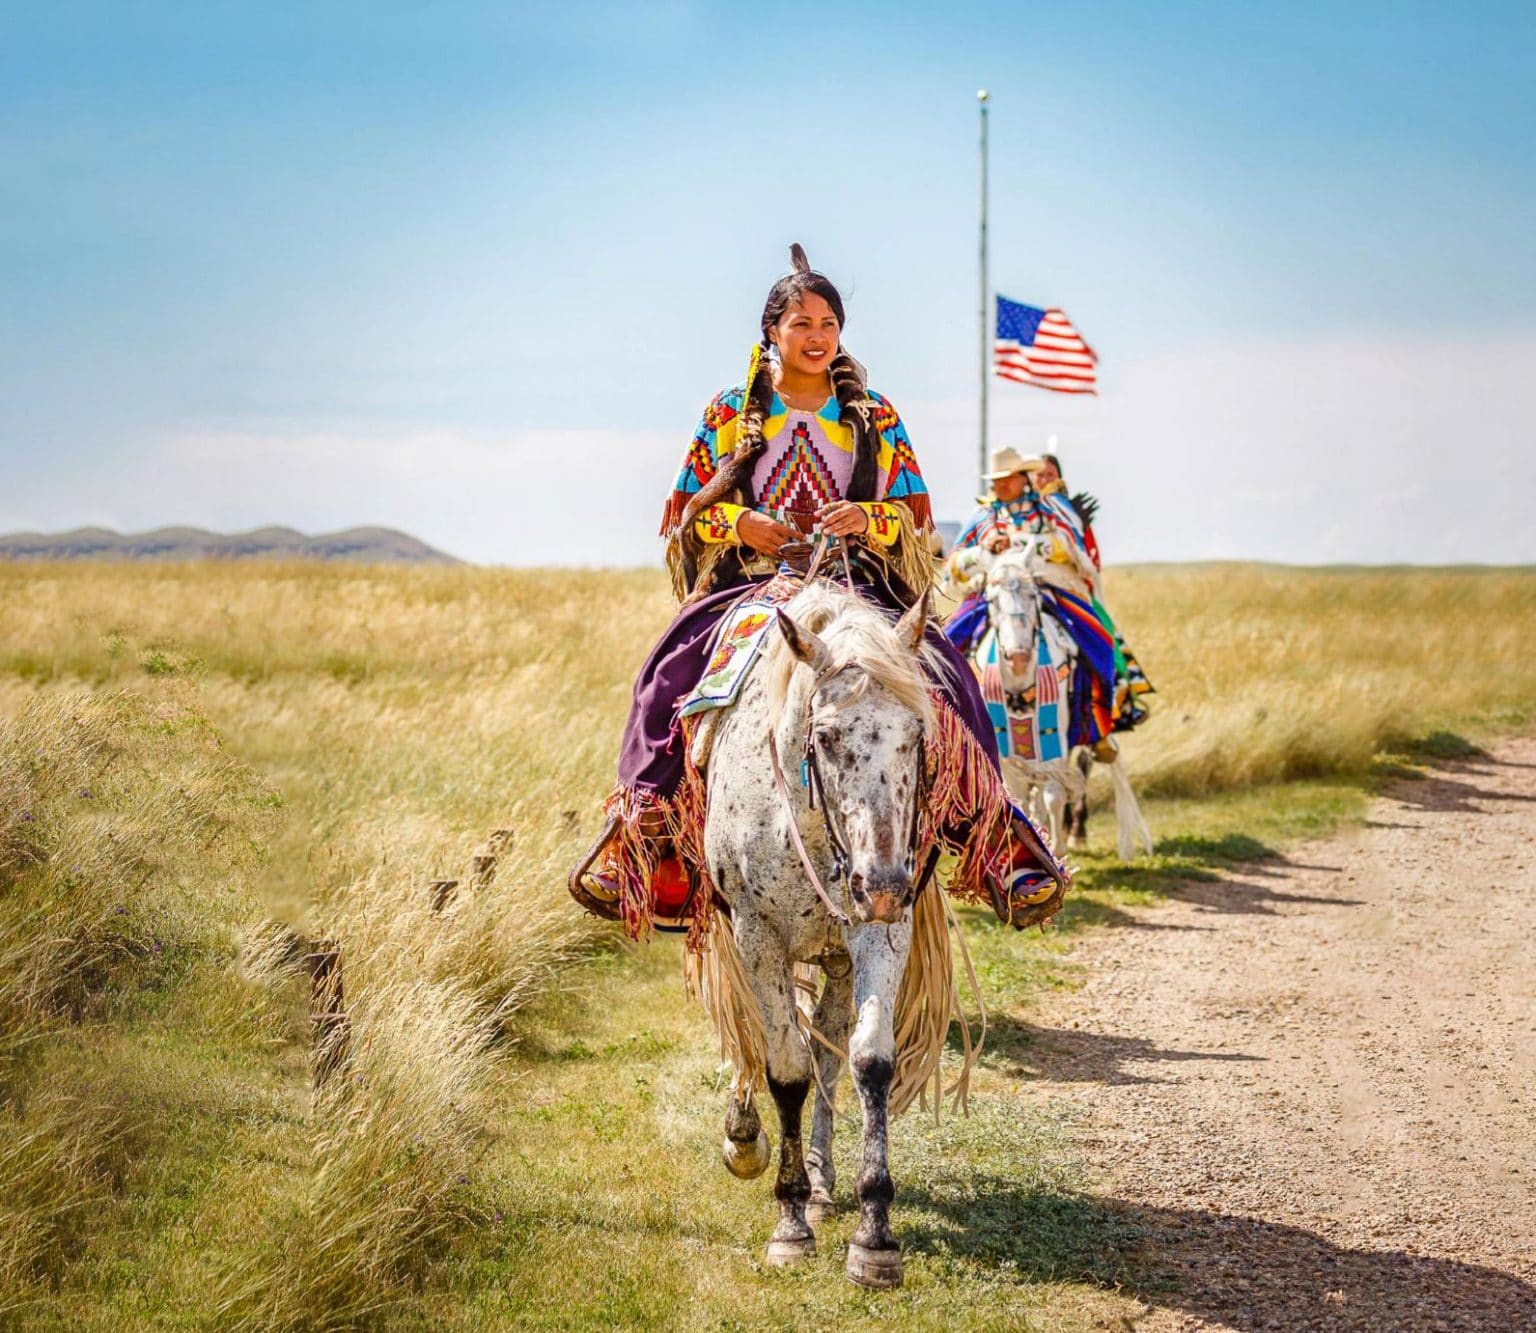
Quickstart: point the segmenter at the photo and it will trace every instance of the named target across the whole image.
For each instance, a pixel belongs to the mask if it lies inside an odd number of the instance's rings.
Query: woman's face
[[[781,362],[785,369],[796,375],[813,375],[824,372],[837,351],[840,337],[840,325],[829,303],[819,295],[808,293],[789,306],[773,328],[773,341],[778,348]]]

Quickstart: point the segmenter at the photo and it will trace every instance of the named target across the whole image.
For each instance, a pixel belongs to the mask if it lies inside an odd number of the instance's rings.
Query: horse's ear
[[[931,600],[931,589],[924,591],[918,602],[906,611],[897,623],[896,630],[899,640],[915,655],[923,644]]]
[[[831,654],[823,641],[813,632],[802,628],[783,610],[779,608],[776,612],[778,626],[794,656],[811,667],[817,673],[822,672],[831,663]]]

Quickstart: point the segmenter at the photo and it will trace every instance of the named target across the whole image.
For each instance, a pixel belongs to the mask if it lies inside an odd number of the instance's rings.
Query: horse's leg
[[[766,1170],[770,1157],[770,1145],[750,1090],[746,1089],[733,1096],[727,1111],[722,1152],[725,1164],[732,1174],[741,1179],[754,1179]]]
[[[888,1163],[888,1105],[895,1064],[893,1007],[911,945],[911,914],[901,924],[889,927],[874,925],[855,926],[850,933],[856,1020],[849,1047],[851,1069],[863,1112],[863,1147],[861,1169],[856,1188],[861,1216],[849,1244],[846,1272],[851,1281],[868,1287],[893,1287],[901,1284],[903,1272],[900,1248],[889,1226],[889,1208],[895,1194]]]
[[[1064,845],[1062,840],[1065,832],[1065,817],[1067,810],[1067,791],[1064,781],[1055,770],[1055,760],[1052,769],[1045,776],[1042,784],[1047,818],[1046,823],[1052,849],[1059,855]]]
[[[1092,752],[1085,747],[1078,747],[1071,756],[1074,771],[1076,775],[1069,801],[1070,827],[1068,846],[1075,849],[1086,848],[1088,835],[1088,787],[1093,761]]]
[[[811,1190],[806,1216],[814,1226],[834,1210],[835,1171],[832,1152],[837,1086],[842,1074],[843,1058],[839,1051],[846,1050],[852,1023],[852,962],[847,956],[837,956],[825,962],[826,980],[813,1020],[816,1028],[829,1045],[815,1044],[816,1087],[810,1145],[806,1160]]]
[[[1045,782],[1032,777],[1029,783],[1029,800],[1025,809],[1038,826],[1049,829],[1050,813],[1048,802],[1047,786]]]
[[[795,990],[792,964],[771,931],[742,929],[736,938],[746,970],[763,1012],[766,1033],[767,1082],[779,1116],[781,1135],[778,1173],[774,1185],[780,1215],[767,1247],[766,1262],[776,1266],[789,1265],[816,1255],[815,1237],[806,1219],[805,1207],[811,1191],[802,1146],[802,1112],[811,1084],[811,1061],[795,1021]]]
[[[1000,765],[1005,787],[1015,801],[1037,824],[1044,822],[1041,788],[1035,776],[1027,766],[1013,756],[1002,760]]]

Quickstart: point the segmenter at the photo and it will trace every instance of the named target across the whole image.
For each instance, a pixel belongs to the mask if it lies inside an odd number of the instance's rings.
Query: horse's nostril
[[[895,924],[901,920],[909,904],[912,886],[910,877],[897,868],[889,872],[870,875],[857,871],[850,874],[849,882],[855,918],[866,923]]]

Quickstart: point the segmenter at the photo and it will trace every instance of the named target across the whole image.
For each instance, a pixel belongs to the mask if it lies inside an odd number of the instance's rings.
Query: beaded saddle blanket
[[[679,706],[679,717],[686,718],[714,709],[722,709],[734,704],[770,633],[775,631],[775,609],[788,602],[804,588],[796,579],[777,577],[746,592],[723,616],[712,642],[709,658],[698,683]]]

